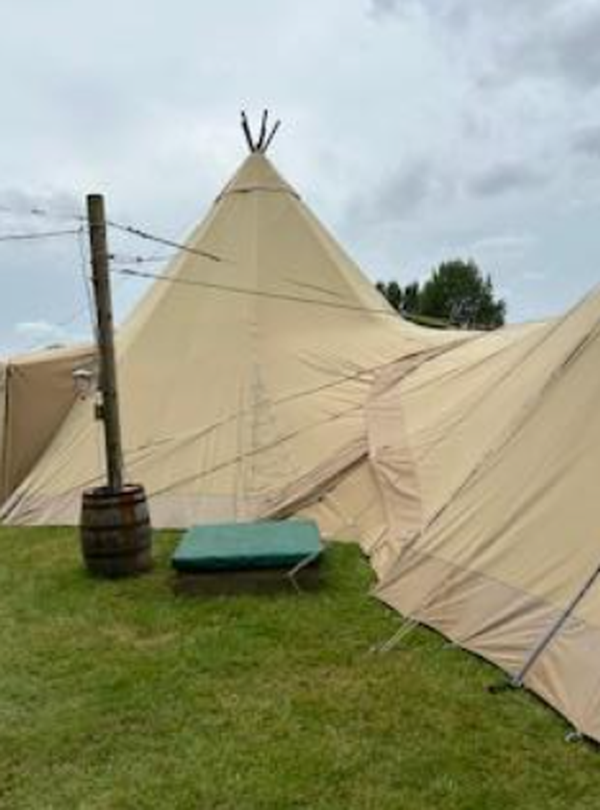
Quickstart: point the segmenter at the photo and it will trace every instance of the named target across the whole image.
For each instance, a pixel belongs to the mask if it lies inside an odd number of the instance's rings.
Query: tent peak
[[[241,111],[241,125],[250,153],[266,153],[280,125],[280,120],[277,120],[270,130],[268,130],[268,119],[269,113],[267,109],[263,109],[260,128],[258,138],[253,137],[245,110]]]
[[[300,196],[292,186],[282,177],[266,155],[261,152],[253,152],[247,156],[235,174],[218,196],[217,201],[227,195],[235,193],[262,192],[278,192],[290,194],[299,200]]]

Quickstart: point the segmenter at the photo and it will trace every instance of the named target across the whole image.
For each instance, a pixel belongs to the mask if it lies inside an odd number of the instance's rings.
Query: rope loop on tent
[[[254,140],[246,112],[242,109],[241,116],[241,124],[247,145],[251,153],[266,153],[280,125],[280,120],[277,120],[269,132],[268,129],[268,119],[269,113],[267,109],[264,109],[262,115],[258,138]]]

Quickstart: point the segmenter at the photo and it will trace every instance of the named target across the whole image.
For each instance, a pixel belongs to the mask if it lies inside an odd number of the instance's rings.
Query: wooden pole
[[[110,491],[117,492],[121,490],[123,485],[123,462],[117,388],[113,333],[113,326],[104,199],[102,195],[87,195],[87,207],[91,253],[93,284],[97,317],[97,339],[100,364],[100,375],[99,382],[102,398],[101,414],[104,426],[107,469],[107,483]]]
[[[263,152],[263,147],[267,133],[268,110],[265,109],[263,112],[262,117],[260,132],[258,141],[256,145],[256,151]]]
[[[253,142],[247,118],[245,111],[242,111],[241,115],[241,119],[242,127],[247,144],[250,152],[252,153],[256,151],[255,146]]]
[[[261,151],[264,153],[267,151],[280,125],[280,120],[277,120],[266,140],[262,147]]]

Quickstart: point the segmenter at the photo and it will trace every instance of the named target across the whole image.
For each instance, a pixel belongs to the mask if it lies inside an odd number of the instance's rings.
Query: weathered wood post
[[[113,325],[105,212],[103,196],[95,194],[87,196],[87,204],[93,285],[97,316],[97,338],[100,367],[100,387],[102,399],[102,417],[104,428],[108,488],[115,492],[121,491],[123,484],[123,463],[114,349]]]
[[[96,309],[96,330],[99,365],[99,386],[101,401],[98,414],[103,423],[107,485],[86,490],[83,495],[80,532],[83,555],[88,569],[93,573],[108,577],[123,576],[140,573],[151,568],[151,528],[145,492],[141,485],[124,483],[124,473],[114,341],[107,233],[103,195],[92,194],[87,196],[87,208],[94,296]]]

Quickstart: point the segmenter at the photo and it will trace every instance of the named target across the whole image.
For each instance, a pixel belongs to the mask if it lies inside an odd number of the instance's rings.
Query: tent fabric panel
[[[75,401],[77,396],[71,374],[76,368],[93,363],[94,352],[90,346],[81,348],[49,350],[29,357],[15,358],[6,365],[4,375],[3,417],[2,466],[2,503],[23,480],[43,453]]]
[[[567,610],[573,610],[527,673],[525,682],[587,734],[597,735],[597,637],[600,630],[600,586],[597,580],[581,602],[572,603],[600,564],[598,480],[600,476],[600,434],[598,358],[600,351],[600,295],[595,293],[562,318],[492,356],[483,370],[467,365],[463,380],[480,377],[476,404],[452,395],[451,389],[462,373],[457,365],[446,378],[459,419],[448,420],[443,402],[437,422],[434,412],[441,388],[434,374],[424,386],[415,385],[420,374],[430,375],[435,364],[449,365],[483,346],[474,344],[458,349],[454,355],[439,356],[381,394],[384,405],[402,419],[402,429],[381,437],[367,426],[374,448],[372,461],[380,480],[404,473],[398,459],[409,457],[405,468],[416,478],[422,518],[407,522],[402,509],[407,501],[403,486],[381,487],[389,522],[388,543],[396,543],[396,557],[382,577],[378,592],[386,602],[440,630],[454,640],[516,674]],[[414,406],[419,399],[425,406],[429,444],[422,439],[427,434],[414,426],[422,414]],[[455,477],[451,486],[441,480]],[[418,399],[411,400],[410,386]]]
[[[475,471],[455,497],[451,498],[417,540],[421,550],[460,566],[472,568],[540,598],[562,609],[568,605],[577,589],[600,562],[600,546],[597,536],[600,508],[596,493],[596,482],[600,473],[600,458],[595,449],[600,442],[600,421],[597,404],[600,393],[600,382],[595,372],[600,341],[593,339],[586,350],[566,365],[524,420],[515,424],[514,433]]]
[[[444,508],[473,472],[505,443],[521,421],[536,409],[548,386],[552,386],[563,364],[588,336],[598,320],[598,295],[587,297],[565,317],[554,322],[504,330],[475,340],[422,364],[415,372],[382,393],[371,409],[371,433],[375,433],[380,412],[395,412],[405,425],[402,433],[390,441],[381,440],[376,462],[389,479],[403,459],[413,463],[418,486],[420,519],[409,520],[412,513],[398,488],[393,506],[393,525],[408,534],[426,525]],[[405,481],[400,468],[396,477],[400,483]]]
[[[511,676],[517,676],[536,646],[561,619],[562,611],[538,599],[474,571],[463,570],[444,561],[407,549],[404,563],[397,566],[397,573],[376,589],[376,595],[387,604],[403,614],[435,629],[460,646],[491,661]],[[600,734],[600,722],[598,692],[600,677],[594,663],[600,654],[600,630],[572,616],[540,654],[526,676],[524,683],[568,719],[579,730],[597,740]]]

